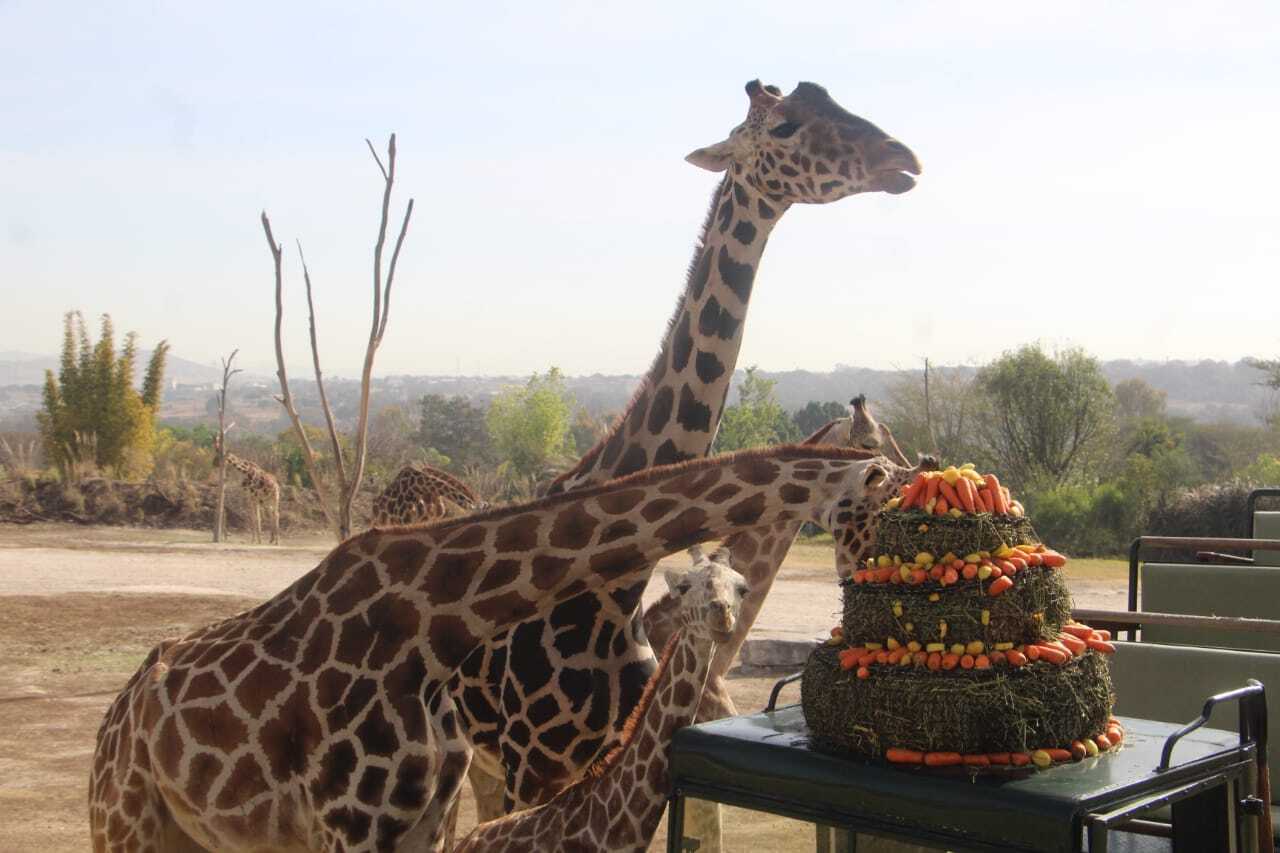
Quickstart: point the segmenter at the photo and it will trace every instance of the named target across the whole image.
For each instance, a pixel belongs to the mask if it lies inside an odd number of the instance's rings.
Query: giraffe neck
[[[756,272],[770,233],[787,206],[764,198],[731,171],[717,187],[688,275],[686,288],[679,300],[658,355],[628,407],[607,436],[588,452],[574,469],[557,480],[552,490],[562,491],[632,473],[646,467],[668,464],[705,455],[710,449],[724,407],[743,338],[746,315]]]
[[[424,472],[431,480],[441,495],[464,508],[473,507],[480,503],[479,497],[467,486],[446,473],[433,469]]]
[[[247,475],[257,476],[261,476],[266,473],[256,465],[231,453],[226,453],[225,457],[227,464]]]
[[[830,526],[836,501],[859,487],[869,454],[850,450],[787,446],[729,455],[646,471],[599,486],[418,528],[372,529],[341,544],[317,567],[276,598],[297,607],[315,595],[329,611],[348,612],[374,601],[379,609],[380,643],[399,633],[419,638],[427,696],[432,695],[482,641],[571,597],[617,582],[645,580],[660,558],[743,528],[787,520],[812,520]]]

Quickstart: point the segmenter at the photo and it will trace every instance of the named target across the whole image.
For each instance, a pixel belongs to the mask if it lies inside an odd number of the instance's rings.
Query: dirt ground
[[[0,731],[0,851],[79,851],[87,848],[86,789],[95,734],[107,706],[153,644],[257,604],[318,563],[331,544],[320,538],[276,547],[209,543],[205,532],[35,525],[27,527],[0,526]],[[838,606],[828,550],[800,545],[793,552],[757,624],[773,636],[813,636],[825,630]],[[799,823],[729,808],[724,821],[726,850],[790,850],[812,837],[812,829]],[[735,702],[743,712],[762,709],[776,676],[730,678]],[[1089,579],[1078,592],[1094,606],[1114,605],[1120,592],[1111,578]],[[460,826],[464,831],[475,822],[470,791],[464,793]],[[661,830],[651,849],[664,848],[666,830]],[[658,594],[658,580],[649,595]]]

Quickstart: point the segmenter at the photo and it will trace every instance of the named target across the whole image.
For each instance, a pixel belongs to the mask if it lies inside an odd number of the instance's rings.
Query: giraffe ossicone
[[[673,732],[693,722],[716,646],[731,637],[748,586],[744,578],[730,567],[728,549],[718,549],[707,557],[696,546],[690,550],[694,565],[688,571],[666,571],[669,591],[661,601],[670,608],[679,627],[664,646],[659,666],[624,728],[621,744],[585,772],[585,776],[556,795],[551,802],[480,825],[454,849],[455,853],[525,853],[558,853],[565,850],[624,852],[647,850],[665,809],[670,784],[669,749]]]
[[[440,850],[445,816],[455,800],[472,753],[445,685],[466,659],[490,637],[580,595],[618,583],[643,583],[662,556],[753,526],[811,519],[838,534],[845,504],[873,493],[887,500],[888,464],[863,451],[818,447],[786,446],[659,467],[588,489],[420,527],[373,529],[342,542],[314,569],[261,606],[157,646],[111,705],[99,730],[90,783],[90,829],[94,850],[177,849]]]
[[[824,204],[866,192],[902,193],[912,187],[921,165],[910,149],[871,123],[846,111],[819,85],[802,82],[787,96],[754,80],[747,85],[747,117],[721,141],[690,153],[690,163],[724,174],[714,192],[683,286],[657,355],[622,416],[603,439],[551,485],[551,493],[571,492],[637,471],[707,455],[720,422],[744,335],[746,316],[760,262],[772,231],[792,204]],[[525,622],[493,640],[464,665],[450,688],[469,738],[478,750],[472,771],[473,787],[494,788],[476,777],[482,774],[504,779],[506,803],[476,796],[481,819],[497,816],[508,806],[525,807],[546,801],[616,743],[619,732],[657,663],[637,614],[643,584],[618,584],[567,603],[547,616]],[[547,695],[546,683],[590,681],[592,698],[563,713],[538,702]],[[533,646],[548,650],[545,656],[526,654]]]

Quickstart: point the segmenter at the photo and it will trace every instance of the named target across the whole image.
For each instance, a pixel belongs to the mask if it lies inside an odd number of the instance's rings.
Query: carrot
[[[1062,626],[1062,630],[1067,633],[1072,635],[1083,641],[1089,639],[1095,630],[1086,625],[1075,623],[1069,623]]]
[[[1100,751],[1108,751],[1112,746],[1110,739],[1105,734],[1101,734],[1094,737],[1093,740]]]
[[[865,652],[857,658],[857,663],[858,667],[867,667],[875,662],[875,652]]]
[[[999,665],[1008,661],[1007,652],[997,650],[990,653],[989,660],[991,665]]]
[[[1040,656],[1040,647],[1034,644],[1029,646],[1025,646],[1025,653],[1028,659],[1035,661],[1039,660]]]
[[[945,515],[951,506],[945,497],[939,497],[936,502],[934,509],[934,515]]]
[[[942,578],[944,571],[944,567],[940,564],[936,564],[931,567],[929,574],[930,577],[935,580],[939,580]]]
[[[985,754],[967,754],[961,757],[963,764],[967,766],[986,767],[991,766],[991,759]]]
[[[1000,493],[1004,504],[1006,508],[1006,513],[1011,512],[1012,500],[1010,490],[1004,486],[1000,486]]]
[[[989,596],[998,596],[1013,586],[1013,580],[1006,576],[1001,576],[993,581],[989,586],[987,591]]]
[[[960,505],[967,513],[973,513],[977,511],[976,494],[973,483],[967,478],[963,477],[957,480],[956,490],[960,499]]]
[[[902,500],[899,505],[899,509],[904,511],[916,503],[924,489],[926,485],[926,478],[924,473],[919,473],[910,485],[906,489]]]
[[[1039,566],[1043,564],[1043,560],[1042,555],[1037,552],[1029,552],[1025,554],[1025,559],[1030,566]]]
[[[1011,649],[1002,653],[1012,666],[1019,667],[1027,664],[1027,657],[1021,652],[1017,650]]]
[[[927,664],[929,653],[922,651],[912,653],[912,657],[913,665],[918,666],[923,666]]]
[[[1003,498],[1003,494],[1001,493],[999,479],[993,474],[988,474],[983,477],[992,501],[992,512],[1000,514],[1008,514],[1008,507]]]
[[[1115,654],[1116,648],[1110,641],[1095,639],[1090,639],[1086,641],[1089,648],[1104,654]]]
[[[1076,740],[1070,744],[1070,751],[1072,759],[1076,761],[1082,760],[1087,754],[1087,750],[1082,741]]]
[[[1096,638],[1109,641],[1113,638],[1109,629],[1095,629],[1092,635]]]
[[[853,580],[854,584],[859,585],[865,583],[867,579],[868,570],[860,570],[855,571],[853,574]]]
[[[960,662],[960,656],[953,653],[947,653],[941,657],[941,669],[948,671],[953,670]]]
[[[967,562],[962,570],[962,577],[967,580],[972,580],[977,574],[978,567],[974,564]]]
[[[993,506],[991,498],[990,491],[986,489],[980,489],[975,486],[975,495],[977,511],[990,513],[993,512]]]
[[[1039,659],[1058,665],[1065,663],[1069,656],[1069,654],[1051,646],[1040,644],[1029,648],[1039,649]]]
[[[898,646],[900,647],[888,653],[888,663],[893,664],[898,664],[901,659],[904,655],[909,654],[909,650],[904,646]]]
[[[983,670],[991,668],[991,658],[984,654],[980,654],[975,657],[974,666],[976,669]]]
[[[937,767],[958,765],[962,763],[962,757],[959,753],[953,752],[929,752],[924,755],[924,762],[926,766]]]
[[[1087,647],[1084,641],[1075,636],[1065,632],[1059,635],[1060,641],[1071,650],[1073,656],[1079,656],[1083,654]]]
[[[968,670],[973,668],[975,664],[975,660],[973,656],[969,654],[966,654],[960,657],[960,666],[964,669]]]
[[[942,584],[948,586],[954,584],[958,581],[959,577],[955,569],[953,568],[949,568],[943,573]]]
[[[1072,752],[1066,749],[1055,748],[1045,750],[1054,762],[1063,762],[1072,760]]]
[[[1116,726],[1110,726],[1106,732],[1106,736],[1113,746],[1120,744],[1123,740],[1124,734],[1122,729]]]
[[[927,664],[927,668],[932,671],[938,671],[941,667],[941,654],[937,652],[928,653]]]
[[[1040,556],[1043,564],[1050,567],[1060,567],[1066,564],[1066,557],[1059,553],[1052,551],[1047,551]]]
[[[1000,765],[1002,766],[1011,764],[1011,754],[1006,752],[1004,753],[992,753],[987,755],[991,765]]]
[[[962,502],[955,486],[949,483],[944,478],[940,478],[942,481],[939,487],[942,497],[945,498],[949,505],[953,507],[962,507]],[[958,486],[959,480],[956,481]]]
[[[1019,556],[1007,557],[1007,561],[1013,566],[1015,570],[1020,571],[1027,568],[1030,564],[1024,557]]]
[[[926,578],[926,572],[922,569],[917,569],[911,572],[911,583],[914,585],[922,584]]]
[[[839,663],[842,670],[850,670],[854,668],[856,664],[856,657],[842,652],[839,656]]]
[[[922,506],[927,505],[929,501],[937,498],[939,491],[939,484],[943,478],[939,476],[927,478],[927,481],[924,493],[920,501]]]
[[[890,651],[881,649],[875,653],[875,663],[880,664],[887,664],[889,661]]]
[[[1001,569],[1002,574],[1015,574],[1018,568],[1010,561],[1006,559],[998,559],[994,561],[996,566]]]
[[[1031,762],[1031,756],[1029,753],[1021,752],[1010,753],[1010,762],[1013,766],[1018,767],[1025,766]]]
[[[923,752],[901,748],[893,747],[886,750],[885,756],[888,761],[892,763],[915,764],[920,764],[924,762],[925,756]]]
[[[958,558],[951,563],[951,568],[958,572],[961,572],[967,564],[961,559]]]

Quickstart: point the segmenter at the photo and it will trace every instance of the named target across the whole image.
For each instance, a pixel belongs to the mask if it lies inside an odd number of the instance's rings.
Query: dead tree
[[[282,246],[275,241],[266,212],[262,213],[261,220],[274,261],[276,306],[275,347],[281,393],[277,398],[288,414],[301,447],[305,465],[328,523],[341,540],[352,533],[352,508],[363,476],[366,454],[370,387],[374,358],[384,336],[389,313],[390,297],[397,263],[414,205],[413,198],[408,201],[400,230],[385,271],[383,261],[391,197],[395,176],[396,154],[395,133],[389,139],[385,166],[370,142],[366,142],[384,180],[379,229],[374,249],[372,322],[362,371],[360,401],[350,466],[344,457],[336,424],[326,396],[321,369],[311,283],[300,242],[298,248],[308,303],[310,339],[317,390],[331,443],[338,495],[332,500],[316,461],[316,456],[295,406],[289,388],[283,353],[282,334],[283,305]]]
[[[218,487],[213,541],[217,543],[223,541],[224,535],[226,470],[227,464],[225,451],[226,445],[226,432],[230,427],[225,421],[228,385],[231,377],[240,372],[240,369],[232,369],[231,365],[238,352],[238,347],[226,358],[222,359],[223,375],[219,396],[217,447],[219,451],[218,456]]]

